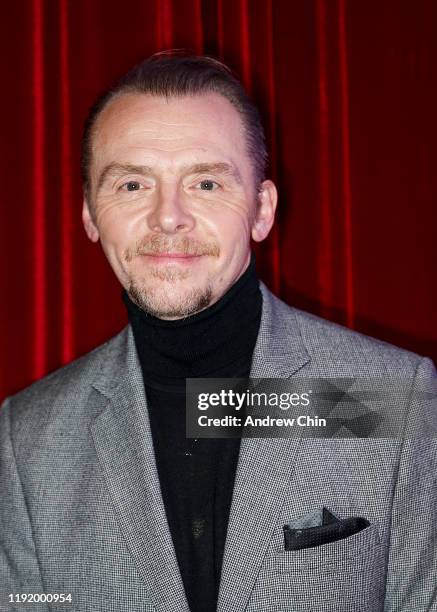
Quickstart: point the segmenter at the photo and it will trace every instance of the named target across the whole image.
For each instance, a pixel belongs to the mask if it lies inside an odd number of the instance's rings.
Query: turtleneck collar
[[[200,312],[185,318],[176,320],[164,320],[145,313],[131,301],[126,292],[122,295],[127,309],[130,323],[132,327],[138,354],[146,384],[154,383],[168,385],[177,384],[187,377],[243,377],[249,375],[251,359],[258,333],[262,307],[262,296],[256,271],[255,255],[252,253],[249,265],[243,274],[217,302]]]

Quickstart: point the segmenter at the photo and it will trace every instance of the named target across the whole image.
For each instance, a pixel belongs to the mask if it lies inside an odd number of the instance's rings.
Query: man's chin
[[[144,287],[139,287],[134,283],[132,283],[127,291],[132,301],[142,310],[148,314],[158,318],[171,320],[185,318],[203,310],[209,306],[212,300],[212,290],[209,285],[203,288],[192,288],[187,290],[175,289],[175,287],[150,288]]]

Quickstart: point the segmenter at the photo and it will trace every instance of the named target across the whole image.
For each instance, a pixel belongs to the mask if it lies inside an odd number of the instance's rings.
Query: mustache
[[[171,237],[158,235],[144,238],[136,242],[132,247],[128,247],[123,254],[125,259],[128,263],[135,257],[143,255],[158,255],[170,252],[181,254],[187,256],[196,256],[205,255],[218,257],[220,253],[220,247],[214,242],[209,242],[201,241],[186,237]]]

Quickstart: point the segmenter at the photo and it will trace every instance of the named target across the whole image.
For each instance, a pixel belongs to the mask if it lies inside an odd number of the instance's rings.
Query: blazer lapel
[[[141,370],[136,353],[132,332],[129,326],[124,333],[125,341],[117,356],[107,360],[106,365],[93,385],[105,398],[105,407],[92,424],[92,433],[96,450],[118,518],[120,525],[133,558],[157,610],[161,612],[189,612],[184,590],[165,513],[156,465]]]
[[[244,438],[241,443],[240,453],[235,482],[224,555],[217,612],[241,612],[245,609],[280,512],[283,500],[289,488],[300,440],[296,438],[288,439],[253,439]],[[260,283],[263,296],[263,310],[259,333],[253,356],[251,378],[286,378],[298,371],[310,360],[301,338],[297,324],[291,310],[268,291],[264,284]]]

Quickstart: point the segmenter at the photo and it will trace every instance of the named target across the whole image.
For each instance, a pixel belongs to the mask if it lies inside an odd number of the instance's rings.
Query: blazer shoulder
[[[394,376],[405,375],[412,376],[423,359],[422,356],[379,339],[367,335],[309,313],[294,308],[295,315],[299,325],[303,339],[310,353],[318,355],[318,358],[328,360],[332,363],[344,362],[353,364],[357,369],[361,369],[364,376],[368,373]]]
[[[291,306],[270,292],[262,291],[269,301],[269,306],[272,312],[272,319],[275,323],[275,333],[283,334],[292,338],[298,333],[304,345],[314,367],[331,375],[394,376],[413,376],[420,364],[424,361],[432,363],[430,360],[412,352],[330,321],[313,314]]]
[[[62,404],[68,406],[83,405],[91,390],[91,385],[106,363],[117,359],[126,344],[127,326],[122,331],[88,353],[33,383],[24,389],[6,399],[11,415],[11,420],[16,422],[25,419],[29,416],[38,414],[39,418],[47,416],[53,406]]]

